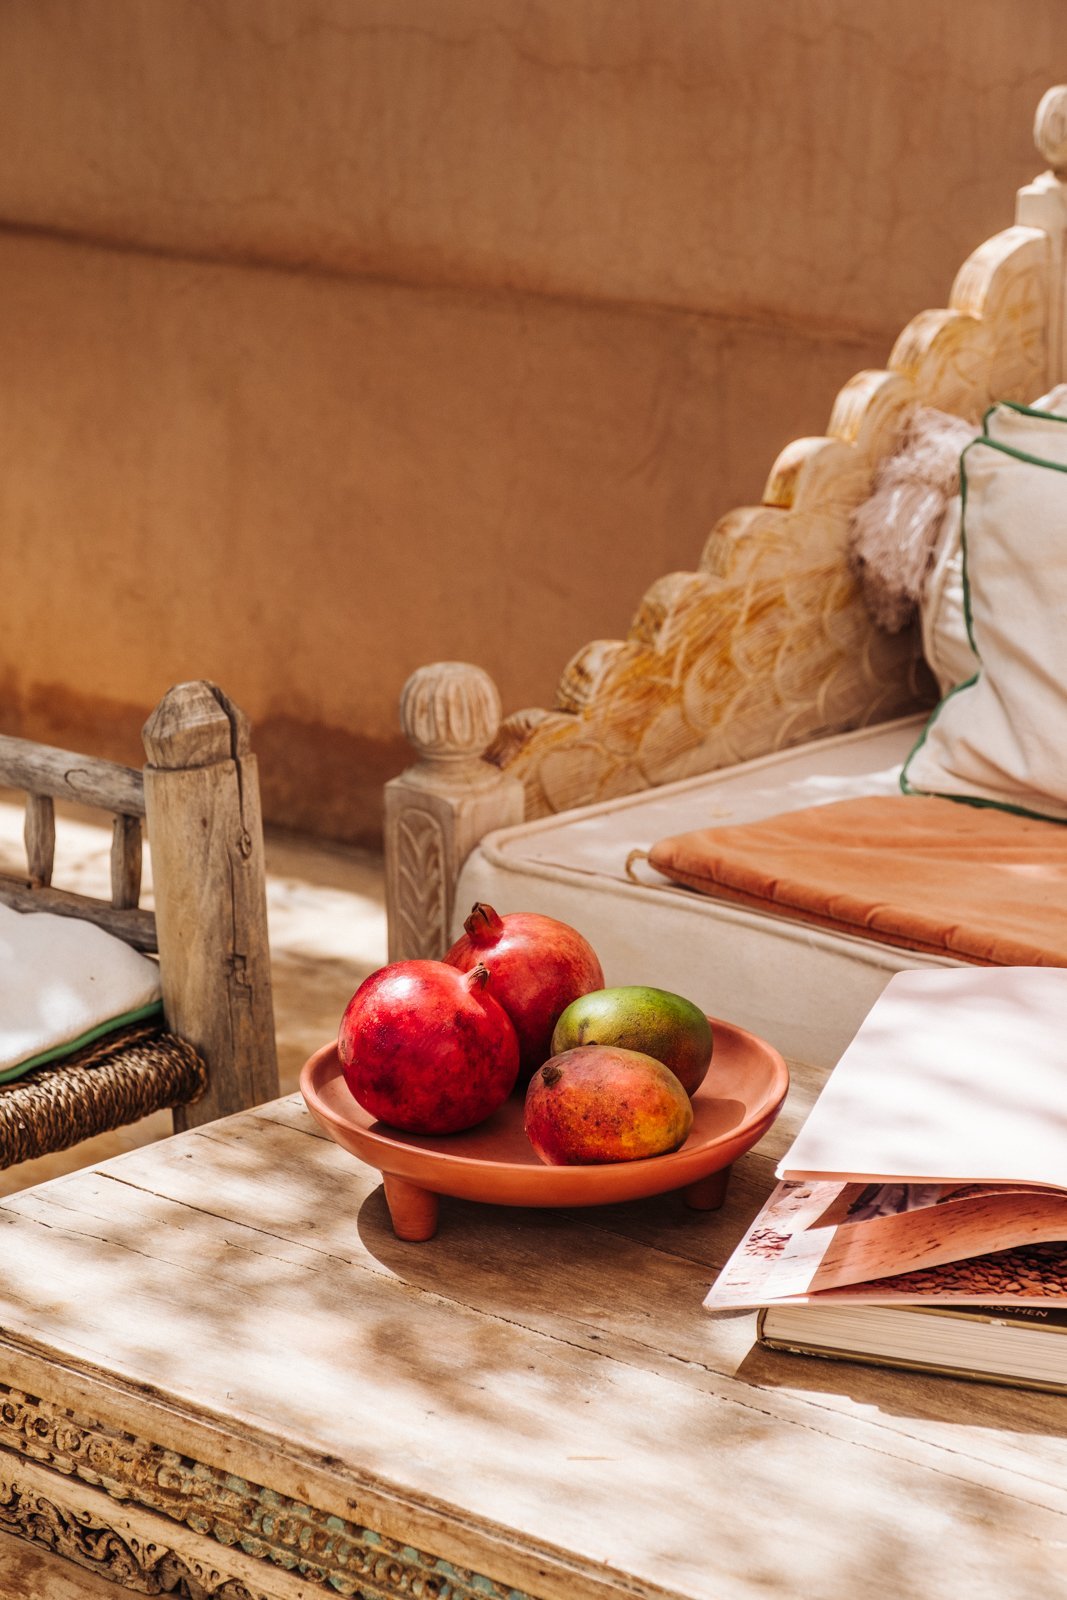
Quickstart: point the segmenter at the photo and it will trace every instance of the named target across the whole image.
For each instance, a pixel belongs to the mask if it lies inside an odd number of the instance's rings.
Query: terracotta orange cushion
[[[1067,966],[1067,826],[942,799],[899,795],[849,800],[782,814],[754,823],[714,827],[663,839],[649,853],[650,864],[670,879],[716,898],[912,950],[951,956],[977,964]]]

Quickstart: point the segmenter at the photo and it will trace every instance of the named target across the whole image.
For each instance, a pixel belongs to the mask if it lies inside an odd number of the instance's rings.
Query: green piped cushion
[[[933,552],[933,559],[923,583],[920,605],[923,655],[934,674],[943,696],[974,675],[978,667],[968,634],[964,606],[963,558],[961,543],[961,498],[958,492],[948,501]],[[1059,463],[1067,463],[1067,385],[1060,385],[1030,406],[1001,401],[989,408],[982,422],[985,436],[1039,459]]]
[[[20,1077],[34,1068],[60,1059],[114,1029],[163,1013],[158,965],[106,932],[86,922],[49,913],[20,913],[0,904],[0,1083]]]
[[[1038,458],[987,434],[970,443],[961,456],[962,544],[966,625],[978,664],[976,673],[941,700],[904,768],[900,784],[905,791],[994,806],[1060,822],[1067,821],[1067,606],[1067,463]]]

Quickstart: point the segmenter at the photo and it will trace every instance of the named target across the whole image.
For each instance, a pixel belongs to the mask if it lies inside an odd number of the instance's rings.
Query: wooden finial
[[[405,682],[400,701],[400,720],[405,735],[423,760],[435,765],[450,766],[477,761],[495,737],[501,722],[501,701],[494,682],[484,670],[472,664],[451,661],[436,663],[419,669]]]
[[[400,719],[404,732],[421,759],[385,786],[386,896],[389,925],[389,960],[440,956],[453,938],[451,923],[458,873],[472,847],[490,830],[514,825],[522,821],[524,800],[522,784],[482,756],[499,730],[501,715],[500,697],[491,678],[475,665],[447,660],[420,668],[408,680],[401,694]]]
[[[149,764],[158,769],[175,770],[202,767],[247,755],[250,749],[249,723],[244,713],[214,684],[205,679],[180,684],[171,688],[156,707],[143,728],[142,735]]]
[[[1043,96],[1036,111],[1034,127],[1034,137],[1038,150],[1048,162],[1051,169],[1059,177],[1067,176],[1067,84],[1051,87]]]

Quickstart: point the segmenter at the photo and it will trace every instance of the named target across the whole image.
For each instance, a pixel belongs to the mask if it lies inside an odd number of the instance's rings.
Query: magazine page
[[[780,1183],[719,1275],[704,1303],[711,1310],[739,1309],[809,1299],[1023,1301],[1067,1296],[1067,1196],[1035,1186],[848,1185],[800,1180]]]
[[[1067,1188],[1067,968],[913,969],[893,976],[829,1077],[801,1131],[778,1167],[778,1178],[869,1182],[941,1184],[1020,1182]]]

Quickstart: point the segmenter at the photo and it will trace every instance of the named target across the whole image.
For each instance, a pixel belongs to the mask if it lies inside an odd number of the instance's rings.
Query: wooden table
[[[647,1595],[722,1600],[762,1597],[1003,1597],[1067,1593],[1067,1399],[759,1351],[751,1315],[714,1319],[700,1307],[705,1288],[769,1188],[773,1163],[812,1098],[812,1076],[798,1068],[785,1112],[763,1144],[737,1165],[722,1213],[687,1213],[676,1196],[584,1213],[506,1211],[446,1201],[435,1241],[405,1246],[391,1234],[378,1177],[319,1134],[298,1098],[285,1099],[9,1198],[0,1209],[0,1594],[35,1600],[178,1592],[198,1600],[321,1600],[328,1595],[444,1600],[579,1600]]]

